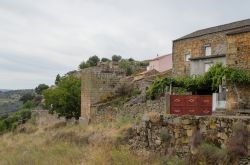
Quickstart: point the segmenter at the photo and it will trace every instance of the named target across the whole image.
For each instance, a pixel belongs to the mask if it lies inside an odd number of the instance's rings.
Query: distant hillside
[[[9,89],[0,89],[0,92],[4,92],[11,91]]]
[[[24,94],[29,93],[34,93],[34,90],[30,89],[18,90],[12,90],[0,89],[0,116],[2,116],[6,114],[14,112],[18,110],[19,110],[22,105],[22,101],[21,103],[19,100]]]

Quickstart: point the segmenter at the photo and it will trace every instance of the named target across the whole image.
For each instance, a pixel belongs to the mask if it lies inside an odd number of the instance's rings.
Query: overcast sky
[[[127,58],[131,57],[138,60],[154,58],[158,54],[160,55],[170,53],[172,48],[172,40],[199,29],[240,20],[250,18],[250,10],[249,12],[250,1],[246,0],[136,0],[0,0],[0,89],[14,89],[33,88],[40,83],[53,84],[55,77],[58,73],[63,74],[69,71],[77,69],[78,64],[82,61],[93,55],[97,55],[100,57],[111,57],[114,53]]]

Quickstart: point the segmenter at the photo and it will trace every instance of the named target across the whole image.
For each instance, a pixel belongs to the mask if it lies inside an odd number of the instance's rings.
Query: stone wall
[[[125,77],[125,75],[123,71],[119,69],[111,68],[108,66],[98,66],[96,67],[87,68],[83,70],[82,69],[81,99],[81,116],[85,118],[90,119],[91,113],[91,106],[106,99],[107,97],[111,97],[115,95],[115,88],[119,83],[121,78]]]
[[[227,38],[228,44],[227,59],[226,57],[227,62],[227,66],[246,70],[250,71],[250,32],[245,32],[247,33],[243,33],[228,35]]]
[[[142,117],[143,115],[144,114],[148,112],[156,112],[160,114],[166,114],[168,109],[166,97],[163,97],[158,100],[147,100],[146,102],[136,103],[137,104],[130,102],[131,103],[127,103],[119,107],[115,107],[115,106],[110,104],[110,103],[96,105],[92,107],[91,111],[92,111],[91,115],[92,117],[91,121],[97,123],[104,121],[111,121],[116,120],[117,116],[131,115],[133,117]]]
[[[234,116],[208,116],[204,117],[186,116],[178,116],[166,115],[161,118],[158,122],[144,121],[140,125],[134,126],[132,131],[132,135],[129,142],[133,149],[137,150],[144,149],[161,154],[169,154],[173,153],[182,156],[186,155],[190,153],[194,153],[196,149],[194,145],[194,137],[201,135],[202,141],[212,141],[215,143],[219,144],[222,148],[226,146],[230,137],[231,137],[233,133],[233,129],[234,125],[238,122],[242,122],[249,134],[250,128],[250,117]],[[248,156],[250,153],[250,145],[249,141],[246,143],[248,147]]]
[[[178,76],[189,76],[190,74],[190,63],[189,61],[185,61],[185,54],[190,53],[192,58],[197,57],[205,56],[205,46],[208,45],[212,47],[212,55],[222,54],[226,54],[227,50],[227,45],[225,32],[222,32],[218,33],[210,34],[194,38],[187,39],[174,41],[173,44],[173,51],[172,49],[173,57],[173,75]]]
[[[235,84],[228,82],[227,85],[227,94],[226,92],[227,100],[226,107],[228,111],[235,111],[236,109],[236,113],[238,110],[240,113],[244,113],[249,114],[250,112],[250,86],[245,85]]]
[[[250,32],[245,32],[247,33],[242,33],[229,35],[227,36],[228,44],[228,50],[226,59],[227,63],[227,66],[234,68],[242,69],[250,71]],[[227,92],[227,107],[229,110],[236,109],[246,109],[250,110],[250,86],[235,84],[228,83],[227,86],[228,91]]]

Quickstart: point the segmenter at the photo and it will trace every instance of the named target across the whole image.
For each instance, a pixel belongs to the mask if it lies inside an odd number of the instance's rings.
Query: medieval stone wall
[[[237,123],[241,122],[244,130],[249,133],[250,131],[250,117],[234,116],[207,116],[203,117],[193,116],[179,116],[167,115],[163,116],[161,120],[157,122],[153,122],[149,120],[143,122],[139,125],[134,126],[132,132],[129,142],[133,149],[146,149],[150,151],[156,152],[159,154],[169,154],[174,153],[180,156],[183,156],[190,153],[195,153],[197,148],[193,143],[194,137],[201,135],[200,142],[210,141],[219,144],[223,149],[227,144],[231,136],[232,136],[234,131],[234,127]],[[250,142],[247,138],[245,139],[249,141],[245,141],[247,147],[248,155],[250,154]]]
[[[91,106],[92,106],[97,103],[102,101],[102,100],[115,95],[115,88],[119,82],[121,78],[125,76],[123,71],[122,70],[106,67],[101,67],[97,66],[99,67],[93,67],[82,70],[82,75],[81,96],[81,116],[90,119],[91,115]]]
[[[191,53],[191,58],[205,56],[205,46],[209,45],[210,46],[212,47],[212,55],[222,54],[226,54],[227,50],[226,34],[223,32],[220,33],[210,34],[194,38],[187,39],[174,41],[173,44],[173,48],[172,52],[173,56],[173,75],[178,76],[189,76],[190,74],[190,63],[189,61],[185,61],[185,54]]]

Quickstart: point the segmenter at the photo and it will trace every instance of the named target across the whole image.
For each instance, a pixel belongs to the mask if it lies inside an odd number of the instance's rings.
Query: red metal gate
[[[171,114],[182,115],[197,115],[201,116],[206,115],[211,115],[212,113],[212,97],[211,95],[207,96],[201,95],[171,95],[170,98],[170,112]]]

